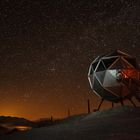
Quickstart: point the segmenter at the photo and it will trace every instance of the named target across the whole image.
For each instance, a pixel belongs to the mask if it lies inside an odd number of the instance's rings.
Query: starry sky
[[[109,52],[115,49],[119,49],[135,56],[139,62],[140,60],[140,2],[137,0],[74,0],[1,0],[0,3],[0,115],[6,115],[24,117],[31,119],[35,119],[53,116],[58,118],[67,116],[67,111],[69,108],[72,114],[87,112],[87,99],[90,99],[92,109],[96,108],[100,100],[100,99],[93,94],[90,88],[87,77],[88,69],[91,62],[99,55],[103,53]],[[110,103],[105,102],[103,108],[110,106]]]

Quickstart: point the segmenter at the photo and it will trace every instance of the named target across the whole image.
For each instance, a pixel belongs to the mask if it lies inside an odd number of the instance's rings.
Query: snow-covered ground
[[[121,107],[119,108],[109,109],[104,111],[94,112],[88,115],[79,118],[78,120],[74,118],[75,121],[71,121],[57,125],[49,127],[35,128],[29,131],[23,132],[15,132],[12,134],[0,136],[0,140],[100,140],[101,139],[106,140],[129,140],[140,139],[140,108],[125,107]]]

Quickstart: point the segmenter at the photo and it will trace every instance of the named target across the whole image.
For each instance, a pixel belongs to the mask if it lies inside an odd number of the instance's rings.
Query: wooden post
[[[122,99],[121,101],[120,101],[122,106],[124,106],[124,103]]]
[[[53,122],[53,116],[51,116],[51,122]]]
[[[132,81],[133,80],[129,79],[129,88],[131,88],[131,85]]]
[[[70,117],[70,109],[68,109],[68,117]]]
[[[112,101],[112,109],[114,107],[114,103]]]
[[[88,115],[91,111],[90,110],[90,100],[88,98],[87,102],[88,108]]]

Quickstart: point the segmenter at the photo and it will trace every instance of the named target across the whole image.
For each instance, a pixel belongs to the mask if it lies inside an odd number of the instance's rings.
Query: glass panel
[[[97,65],[99,61],[98,61],[92,64],[93,71],[94,70],[95,70]]]
[[[103,71],[107,69],[105,68],[102,61],[101,60],[98,66],[97,67],[97,71],[96,69],[97,73],[99,71]]]
[[[115,58],[105,59],[102,60],[106,68],[108,68],[118,57]]]
[[[113,94],[106,90],[101,86],[99,82],[96,78],[95,76],[94,81],[94,86],[93,87],[94,89],[98,94],[99,95],[103,98],[107,100],[113,101],[117,100],[117,97],[113,95]]]

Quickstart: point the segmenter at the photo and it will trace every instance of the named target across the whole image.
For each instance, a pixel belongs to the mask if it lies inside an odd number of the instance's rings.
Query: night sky
[[[89,98],[91,101],[92,110],[96,108],[100,100],[96,95],[92,94],[87,77],[88,69],[91,62],[100,54],[109,52],[115,49],[119,49],[128,53],[136,57],[140,63],[140,0],[0,0],[0,115],[6,115],[24,117],[31,119],[35,119],[53,116],[56,117],[66,117],[68,108],[71,110],[71,114],[75,114],[87,112],[87,99]],[[102,108],[111,107],[111,103],[105,102]]]

